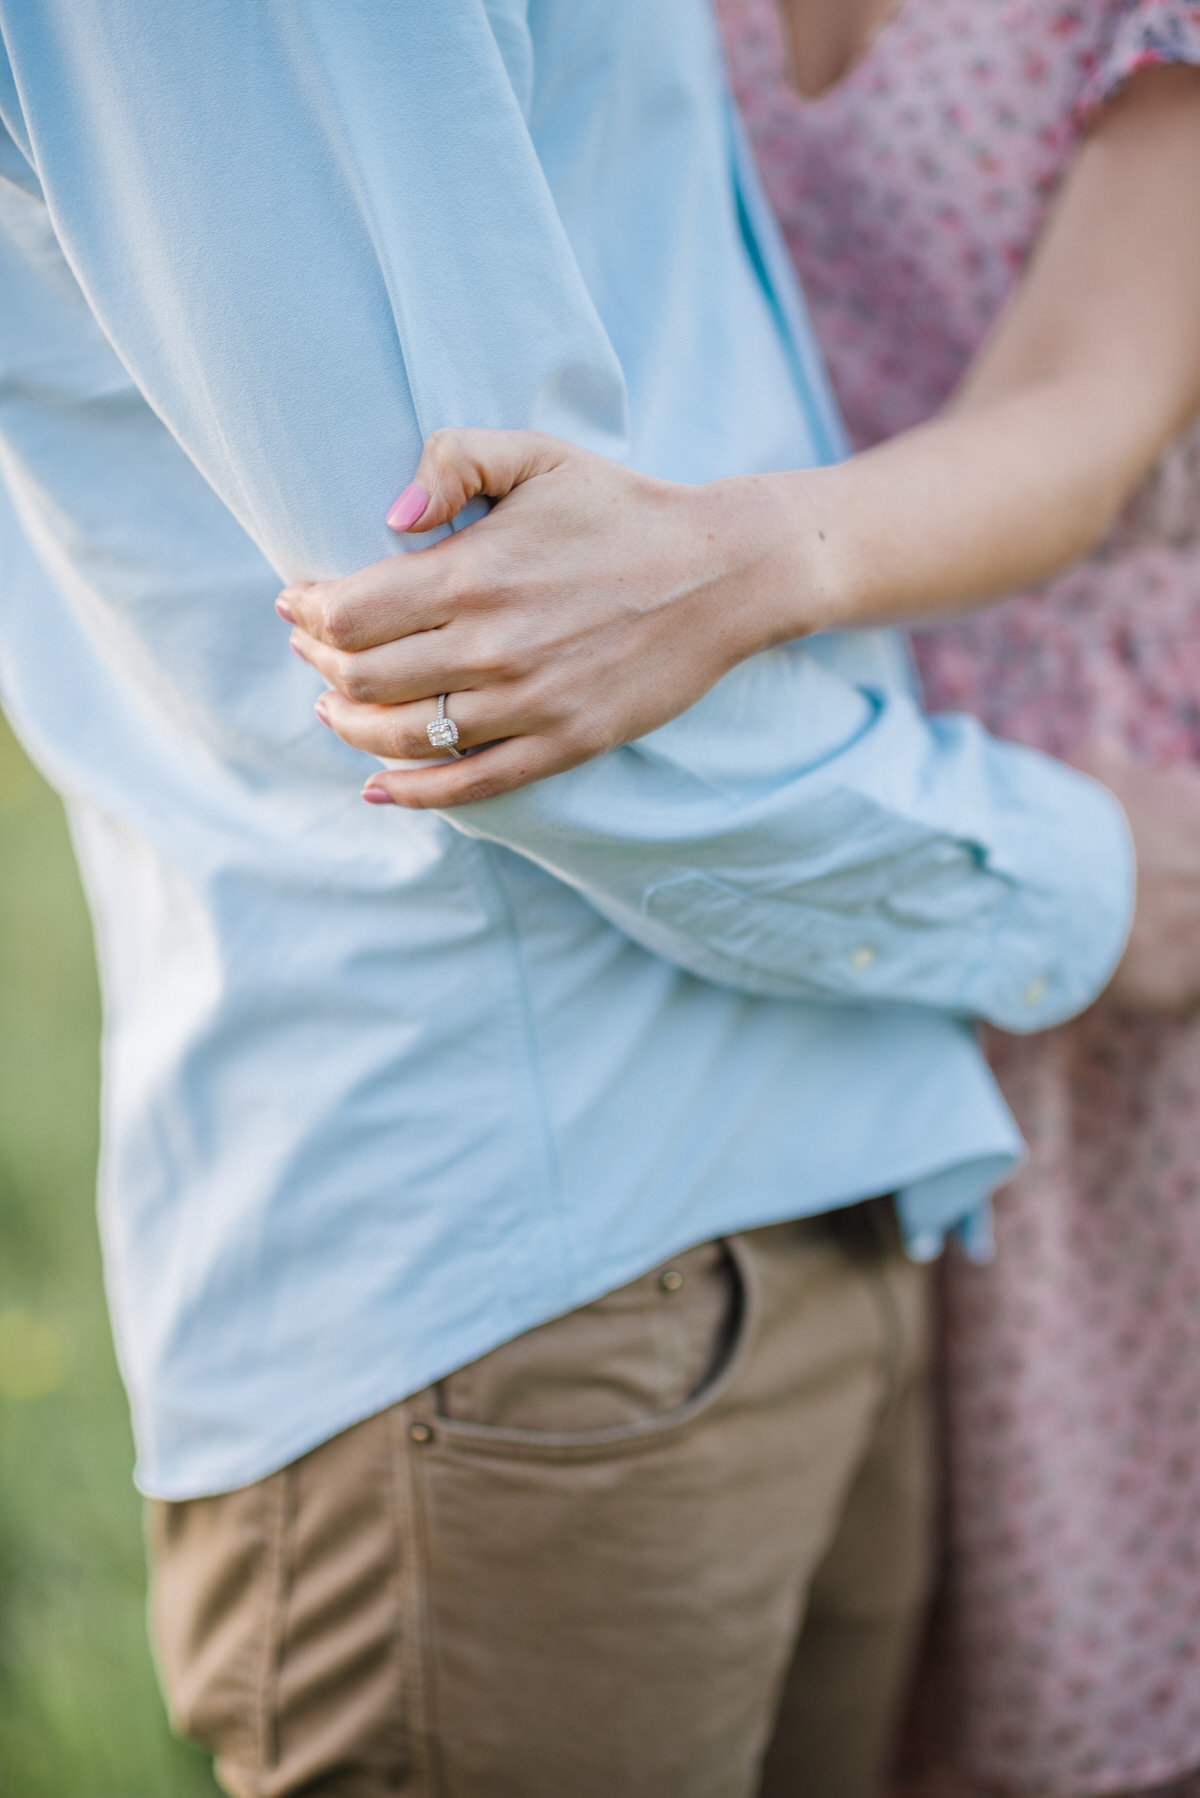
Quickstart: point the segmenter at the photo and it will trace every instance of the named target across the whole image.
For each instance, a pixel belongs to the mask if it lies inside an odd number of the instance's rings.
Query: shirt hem
[[[993,1141],[965,1146],[957,1153],[943,1150],[932,1162],[924,1159],[891,1167],[876,1178],[806,1204],[791,1197],[726,1218],[707,1218],[700,1230],[667,1232],[660,1241],[620,1260],[605,1263],[565,1304],[535,1312],[515,1331],[497,1336],[494,1328],[459,1346],[448,1365],[436,1360],[414,1381],[398,1378],[375,1382],[313,1422],[286,1434],[254,1456],[231,1457],[227,1466],[209,1476],[177,1481],[159,1478],[139,1463],[133,1481],[143,1497],[177,1503],[252,1486],[357,1424],[397,1404],[518,1335],[565,1314],[644,1274],[663,1260],[707,1239],[797,1219],[819,1216],[884,1192],[900,1191],[939,1176],[948,1177],[961,1170],[963,1190],[961,1204],[946,1207],[939,1221],[947,1230],[957,1218],[967,1217],[999,1183],[994,1171],[998,1160],[1007,1160],[1009,1172],[1019,1161],[1019,1143],[998,1135]],[[973,1185],[972,1168],[980,1170]]]

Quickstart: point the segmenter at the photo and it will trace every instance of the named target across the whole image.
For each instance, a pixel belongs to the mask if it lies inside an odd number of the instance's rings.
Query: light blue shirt
[[[729,110],[713,24],[702,0],[186,0],[0,0],[0,557],[0,679],[11,718],[66,797],[97,922],[106,1016],[101,1216],[112,1302],[147,1492],[179,1498],[247,1482],[521,1330],[600,1294],[692,1241],[895,1189],[918,1250],[972,1212],[1020,1153],[1016,1131],[975,1046],[972,1018],[1038,1030],[1088,1004],[1115,966],[1130,915],[1132,870],[1123,818],[1102,789],[1027,750],[993,744],[970,721],[921,717],[897,640],[866,633],[756,657],[684,717],[630,748],[528,791],[447,818],[371,810],[357,796],[368,762],[315,724],[316,677],[291,656],[271,604],[283,578],[346,572],[397,548],[382,520],[429,430],[444,424],[535,425],[681,481],[803,465],[841,453],[840,433],[799,304]]]

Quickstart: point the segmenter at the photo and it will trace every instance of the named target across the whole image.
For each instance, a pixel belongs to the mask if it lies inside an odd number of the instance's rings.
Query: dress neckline
[[[842,71],[832,81],[815,93],[805,93],[796,86],[791,77],[793,62],[792,31],[783,14],[781,0],[768,0],[776,19],[781,57],[781,72],[783,83],[791,100],[802,107],[817,107],[832,100],[851,85],[873,58],[881,43],[911,9],[916,0],[890,0],[865,40]]]

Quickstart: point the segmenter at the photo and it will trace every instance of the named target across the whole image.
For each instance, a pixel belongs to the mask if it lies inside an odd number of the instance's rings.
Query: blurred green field
[[[0,722],[0,1793],[5,1798],[203,1798],[216,1792],[204,1757],[169,1737],[146,1643],[140,1504],[130,1482],[132,1454],[126,1406],[118,1379],[104,1309],[93,1200],[96,1142],[98,1006],[89,928],[60,807]]]

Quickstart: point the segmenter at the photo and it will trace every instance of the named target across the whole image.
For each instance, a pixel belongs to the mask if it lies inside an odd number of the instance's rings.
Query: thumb
[[[386,518],[390,528],[398,532],[422,532],[450,522],[470,500],[481,494],[499,500],[527,480],[560,465],[571,448],[565,442],[542,432],[447,428],[433,433],[426,441],[415,478],[394,503]]]

